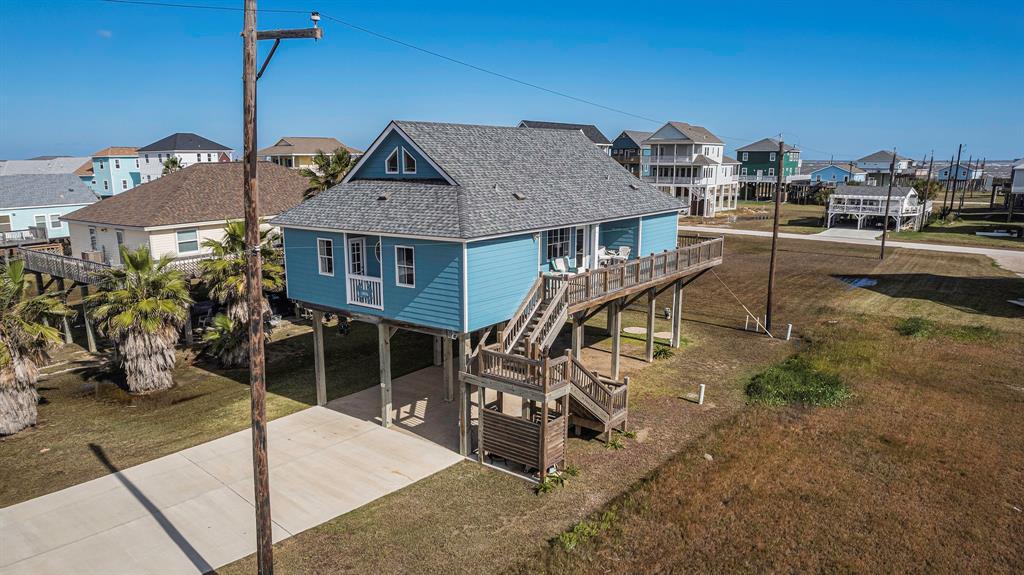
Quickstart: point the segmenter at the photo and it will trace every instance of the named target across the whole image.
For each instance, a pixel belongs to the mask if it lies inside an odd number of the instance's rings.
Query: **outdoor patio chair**
[[[628,259],[629,256],[632,249],[628,246],[620,246],[617,253],[618,257],[624,259]]]

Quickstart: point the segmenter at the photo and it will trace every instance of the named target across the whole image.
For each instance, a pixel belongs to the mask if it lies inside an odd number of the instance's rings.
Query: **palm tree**
[[[202,246],[209,248],[214,257],[200,262],[203,279],[209,289],[209,296],[227,307],[227,317],[233,326],[243,334],[247,331],[249,309],[247,301],[246,274],[247,262],[245,246],[245,225],[242,220],[226,222],[222,240],[205,240]],[[260,230],[260,250],[262,261],[262,288],[264,292],[280,291],[284,286],[284,268],[281,262],[281,254],[271,246],[276,237],[268,230]],[[216,347],[217,355],[225,367],[243,366],[247,361],[247,340],[243,337],[231,339],[239,349],[227,350],[225,346]],[[270,309],[268,300],[263,296],[262,312],[265,316]]]
[[[304,199],[308,199],[334,186],[342,180],[355,163],[349,152],[345,148],[339,147],[328,155],[320,149],[312,160],[317,169],[302,168],[299,173],[310,180],[310,185],[305,194]]]
[[[99,331],[114,340],[116,356],[124,372],[129,393],[141,394],[164,390],[173,386],[172,372],[175,365],[175,346],[179,331],[186,321],[189,306],[192,302],[185,277],[180,271],[170,267],[171,259],[168,255],[154,261],[147,246],[141,246],[133,251],[121,247],[122,267],[106,269],[99,273],[100,291],[87,297],[85,302],[92,307]]]
[[[217,314],[213,319],[211,328],[206,331],[203,336],[203,341],[207,346],[207,351],[219,360],[222,367],[229,368],[245,365],[248,360],[248,334],[245,323],[234,320],[223,314]]]
[[[166,175],[175,171],[181,169],[181,164],[179,158],[176,156],[169,156],[168,159],[163,162],[163,166],[162,175]]]
[[[10,435],[36,424],[38,398],[36,387],[38,372],[37,364],[47,358],[47,350],[61,343],[62,339],[58,330],[38,322],[43,315],[74,315],[62,300],[51,293],[29,296],[29,281],[24,271],[24,261],[16,260],[0,267],[0,435]]]

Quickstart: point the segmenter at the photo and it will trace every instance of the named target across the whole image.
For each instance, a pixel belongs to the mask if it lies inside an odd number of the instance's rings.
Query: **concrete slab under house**
[[[377,325],[381,376],[375,420],[387,428],[395,424],[395,397],[404,393],[391,378],[391,339],[399,329],[432,334],[438,392],[454,409],[428,409],[419,415],[443,418],[437,426],[452,433],[436,439],[464,455],[539,478],[565,465],[569,429],[591,428],[609,439],[614,429],[625,430],[628,418],[628,379],[620,378],[620,341],[622,309],[642,299],[647,305],[647,332],[653,331],[656,296],[670,289],[673,293],[671,345],[679,346],[683,286],[723,260],[723,238],[677,237],[677,221],[687,204],[632,176],[579,131],[394,121],[384,129],[343,182],[271,220],[283,231],[288,297],[313,313],[317,403],[327,404],[322,328],[324,313]],[[581,360],[583,323],[600,313],[607,315],[613,345],[609,370],[599,374]],[[571,350],[551,349],[560,329],[572,322]],[[654,341],[648,339],[646,361],[653,361]],[[398,413],[399,426],[411,415]]]

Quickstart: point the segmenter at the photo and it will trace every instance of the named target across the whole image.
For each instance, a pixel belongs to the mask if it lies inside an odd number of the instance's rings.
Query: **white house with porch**
[[[827,227],[831,228],[842,221],[854,222],[858,230],[867,225],[875,225],[891,218],[897,230],[906,226],[916,228],[927,219],[932,210],[932,202],[921,203],[915,188],[907,186],[893,186],[887,218],[885,209],[887,201],[888,186],[859,186],[839,184],[829,200],[827,215]]]

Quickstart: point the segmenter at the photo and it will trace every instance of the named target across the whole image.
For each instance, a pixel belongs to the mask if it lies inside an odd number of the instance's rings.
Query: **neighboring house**
[[[810,171],[809,180],[812,184],[817,183],[833,184],[854,182],[865,183],[867,175],[865,171],[855,166],[847,165],[833,164]]]
[[[288,296],[312,312],[318,404],[326,403],[321,321],[325,312],[376,325],[379,340],[381,423],[388,427],[392,419],[390,341],[399,329],[434,335],[435,361],[445,367],[432,372],[450,400],[458,386],[459,450],[465,456],[472,451],[469,395],[484,399],[474,433],[480,462],[492,455],[544,473],[564,463],[566,426],[571,422],[606,434],[625,425],[627,380],[619,380],[621,310],[630,302],[646,298],[648,325],[653,326],[656,294],[670,288],[674,303],[682,301],[683,278],[722,263],[722,238],[690,238],[678,249],[677,222],[685,204],[630,175],[579,131],[395,121],[383,131],[343,182],[271,220],[283,230]],[[582,364],[580,349],[585,318],[607,309],[612,326],[611,366],[601,378]],[[573,317],[572,352],[563,356],[554,340],[569,318]],[[678,345],[678,305],[672,305],[673,345]],[[652,338],[646,353],[653,359]]]
[[[610,153],[612,158],[638,178],[642,175],[641,166],[645,163],[640,160],[645,153],[649,156],[651,148],[643,146],[643,142],[651,136],[652,132],[625,130],[612,142]]]
[[[242,162],[198,163],[67,215],[73,256],[116,264],[120,263],[119,247],[123,245],[131,249],[144,245],[149,247],[154,257],[168,255],[175,258],[202,255],[210,251],[201,245],[205,239],[222,240],[225,221],[243,218]],[[260,217],[267,218],[299,205],[309,181],[294,172],[267,162],[260,162],[259,169]]]
[[[1014,162],[1011,172],[1010,191],[1008,202],[1011,207],[1011,211],[1009,216],[1012,216],[1012,211],[1018,207],[1024,208],[1024,158]]]
[[[5,245],[63,238],[68,237],[68,226],[63,220],[64,215],[98,201],[95,195],[75,174],[63,173],[59,174],[25,174],[0,176],[0,244]]]
[[[887,185],[889,181],[890,167],[893,162],[894,155],[892,151],[880,150],[876,152],[861,158],[855,161],[855,167],[862,169],[867,173],[867,179],[878,185]],[[909,158],[898,155],[895,156],[895,173],[898,176],[909,171],[913,165],[913,160]]]
[[[92,179],[89,185],[98,196],[107,197],[122,193],[133,188],[141,183],[139,159],[137,149],[132,147],[109,147],[92,154]]]
[[[650,149],[650,154],[642,156],[642,161],[650,164],[642,164],[642,180],[652,184],[673,197],[682,198],[688,206],[691,215],[710,217],[721,211],[735,209],[738,196],[738,161],[724,154],[724,142],[704,127],[672,121],[665,124],[644,141],[643,145]]]
[[[296,169],[307,168],[316,169],[312,161],[318,152],[329,154],[339,148],[345,149],[356,160],[362,156],[362,151],[347,145],[334,138],[328,137],[282,137],[273,146],[259,150],[257,155],[262,159],[286,167]]]
[[[43,159],[11,160],[0,161],[0,176],[6,175],[51,174],[68,174],[73,173],[84,164],[92,162],[89,157],[56,156]]]
[[[611,143],[599,129],[595,125],[589,124],[580,124],[526,120],[522,120],[517,127],[524,127],[544,129],[573,130],[581,131],[584,135],[600,149],[608,153],[611,147]]]
[[[888,186],[859,186],[839,184],[829,198],[826,227],[830,227],[844,220],[855,222],[857,229],[867,226],[881,226],[883,220],[891,220],[897,230],[907,226],[918,229],[932,211],[932,202],[920,203],[916,189],[908,186],[892,186],[889,210],[889,218],[883,218],[889,190]]]
[[[737,149],[737,158],[740,163],[739,183],[743,184],[750,183],[777,183],[778,179],[777,173],[779,166],[778,158],[779,140],[772,138],[766,138]],[[783,183],[789,183],[795,179],[803,179],[800,174],[802,162],[799,149],[786,143],[782,166]]]
[[[959,182],[967,182],[977,180],[981,180],[984,176],[984,171],[981,167],[974,165],[961,164],[961,165],[952,164],[944,166],[937,171],[937,181],[955,180]]]
[[[198,163],[230,162],[233,158],[233,150],[223,145],[193,133],[176,133],[138,149],[141,181],[148,182],[160,178],[163,174],[164,167],[163,162],[175,156],[182,168]]]

